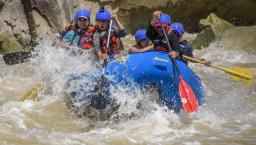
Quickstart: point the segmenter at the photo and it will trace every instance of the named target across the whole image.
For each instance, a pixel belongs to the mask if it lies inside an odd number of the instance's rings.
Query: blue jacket
[[[75,26],[75,30],[70,27],[72,26],[70,26],[62,32],[59,33],[61,37],[62,41],[64,39],[65,41],[71,43],[69,44],[74,44],[74,43],[78,45],[79,47],[80,41],[82,37],[86,32],[89,29],[87,28],[83,29],[79,29],[79,27],[77,26]]]
[[[80,40],[82,35],[80,35],[76,33],[71,29],[72,30],[67,31],[62,38],[67,42],[72,43],[79,44]]]

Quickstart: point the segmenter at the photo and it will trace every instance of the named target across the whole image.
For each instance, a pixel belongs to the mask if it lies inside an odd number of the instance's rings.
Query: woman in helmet
[[[184,31],[185,33],[183,25],[180,23],[173,23],[172,25],[171,23],[171,28],[174,33],[175,33],[178,38],[180,47],[180,49],[182,52],[182,54],[187,56],[192,57],[194,58],[193,54],[192,47],[187,40],[184,40],[183,37]],[[205,65],[210,65],[211,63],[211,62],[203,60],[201,61],[203,61]],[[182,60],[183,62],[187,64],[188,64],[188,61],[183,59]]]
[[[154,44],[154,49],[158,51],[164,51],[169,52],[169,55],[173,58],[175,58],[181,54],[182,52],[180,51],[178,39],[176,35],[171,31],[170,27],[171,23],[171,19],[169,15],[167,14],[162,14],[162,12],[160,11],[156,11],[153,13],[153,17],[151,21],[149,27],[148,25],[147,31],[146,33],[149,38]],[[163,32],[162,25],[167,35],[168,40],[172,49],[172,50],[173,51],[169,50],[169,47],[164,35],[164,30]]]
[[[75,14],[72,24],[69,26],[65,26],[64,31],[60,33],[61,39],[62,40],[69,43],[70,44],[75,44],[79,45],[81,37],[83,36],[88,29],[90,25],[90,12],[86,9],[79,9]]]
[[[120,38],[125,36],[126,35],[124,26],[121,24],[117,17],[117,15],[113,14],[111,16],[110,12],[103,7],[99,9],[99,10],[96,14],[96,27],[95,25],[96,31],[93,36],[93,46],[95,49],[97,54],[100,59],[105,59],[109,57],[116,57],[120,55],[120,50],[122,50],[122,42]],[[114,24],[116,24],[116,26],[111,29],[110,39],[109,48],[105,48],[107,47],[107,40],[110,24],[110,20],[112,19]]]
[[[145,52],[153,49],[154,48],[153,44],[150,40],[146,35],[146,30],[144,29],[140,29],[142,30],[138,30],[135,34],[135,39],[137,44],[128,51],[131,52]]]

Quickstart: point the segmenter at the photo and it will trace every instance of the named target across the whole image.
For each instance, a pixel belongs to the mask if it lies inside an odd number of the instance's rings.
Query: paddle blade
[[[27,100],[38,100],[39,98],[38,94],[43,90],[44,86],[42,84],[38,84],[36,85],[26,92],[27,93],[23,96],[21,98],[22,101]]]
[[[232,80],[241,81],[247,84],[249,84],[253,82],[253,79],[254,75],[252,71],[250,69],[238,67],[232,67],[228,69],[231,70],[240,74],[244,74],[242,75],[247,76],[247,79],[243,78],[233,75],[230,76],[230,77]]]
[[[179,93],[183,107],[183,109],[187,112],[194,112],[198,110],[198,103],[195,95],[193,91],[189,85],[185,82],[181,76],[179,76],[180,80],[179,87]]]
[[[11,53],[3,55],[4,62],[8,65],[18,64],[29,60],[29,58],[33,57],[32,56],[31,52],[14,52],[16,53]]]

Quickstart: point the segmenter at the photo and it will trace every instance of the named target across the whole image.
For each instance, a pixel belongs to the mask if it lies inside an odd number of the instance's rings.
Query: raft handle
[[[156,68],[162,71],[167,71],[167,67],[165,66],[159,65],[155,65]]]

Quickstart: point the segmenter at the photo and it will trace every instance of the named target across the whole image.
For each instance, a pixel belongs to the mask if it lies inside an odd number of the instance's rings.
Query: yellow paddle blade
[[[27,93],[23,96],[21,98],[22,101],[27,100],[38,100],[39,98],[38,93],[42,91],[44,87],[42,84],[38,84],[36,85],[26,92]]]
[[[241,81],[247,84],[249,84],[253,82],[254,74],[250,69],[238,67],[230,67],[232,68],[227,68],[229,69],[240,74],[242,74],[248,77],[250,79],[246,79],[232,75],[230,77],[232,80]]]

